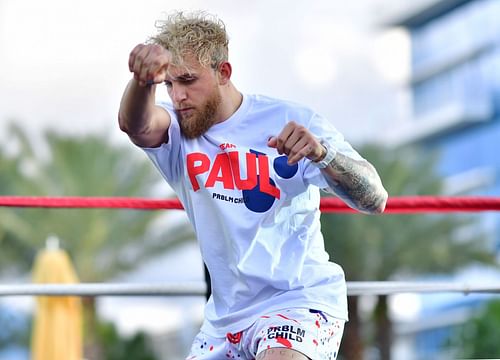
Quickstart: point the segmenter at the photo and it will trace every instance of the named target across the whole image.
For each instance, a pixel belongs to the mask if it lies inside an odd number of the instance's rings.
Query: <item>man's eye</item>
[[[166,81],[164,82],[165,84],[168,88],[172,87],[172,83],[170,81]]]

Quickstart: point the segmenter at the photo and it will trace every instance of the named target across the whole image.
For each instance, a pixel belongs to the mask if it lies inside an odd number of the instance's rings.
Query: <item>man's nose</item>
[[[186,90],[183,86],[175,85],[175,83],[172,87],[171,94],[172,99],[174,103],[180,103],[185,100],[186,100],[187,96]]]

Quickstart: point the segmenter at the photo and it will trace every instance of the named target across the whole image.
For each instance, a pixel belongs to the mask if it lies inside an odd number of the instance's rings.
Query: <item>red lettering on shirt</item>
[[[219,145],[219,148],[224,151],[224,150],[233,148],[237,148],[236,147],[234,144],[228,143],[223,143]]]
[[[209,170],[210,166],[210,160],[206,154],[200,153],[189,153],[186,158],[187,162],[187,169],[190,180],[193,187],[194,191],[198,191],[200,188],[199,184],[196,178],[196,176],[205,172]],[[199,162],[199,165],[196,164]]]
[[[209,174],[209,176],[204,187],[209,188],[214,187],[216,181],[222,182],[225,189],[234,189],[234,185],[232,173],[231,168],[229,161],[229,157],[226,152],[217,154],[214,162]]]
[[[247,177],[245,180],[241,179],[241,174],[239,160],[239,153],[235,151],[229,153],[230,161],[236,187],[240,190],[249,190],[254,188],[257,184],[256,158],[256,155],[252,153],[246,153],[246,161]]]
[[[260,180],[260,190],[265,193],[269,194],[278,199],[280,198],[280,190],[271,184],[270,182],[268,157],[264,155],[259,155],[258,157]]]
[[[207,189],[215,186],[216,182],[220,182],[225,189],[249,190],[255,188],[259,183],[259,190],[276,198],[280,199],[280,190],[275,186],[271,184],[269,168],[269,159],[266,155],[250,153],[245,154],[246,179],[242,179],[241,172],[239,154],[236,150],[217,154],[213,162],[213,164],[206,154],[197,152],[191,153],[187,155],[187,172],[194,191],[198,191],[200,187],[197,176],[208,172],[208,176],[204,185]]]

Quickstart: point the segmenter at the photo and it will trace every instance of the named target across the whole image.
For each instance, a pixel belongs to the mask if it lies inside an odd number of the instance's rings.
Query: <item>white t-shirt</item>
[[[278,135],[288,122],[294,121],[303,125],[318,137],[326,139],[338,152],[356,159],[362,159],[330,122],[308,109],[299,105],[258,95],[244,95],[239,109],[228,119],[211,127],[203,136],[190,140],[181,136],[178,122],[170,104],[160,103],[172,116],[168,142],[158,147],[144,149],[166,180],[176,192],[196,232],[202,255],[211,275],[212,295],[206,306],[202,330],[213,337],[224,337],[228,332],[235,333],[245,329],[264,313],[286,308],[301,307],[320,310],[342,319],[347,319],[347,306],[344,274],[340,266],[329,261],[320,230],[319,189],[328,187],[322,173],[306,159],[293,166],[287,166],[286,157],[266,145],[270,136]]]

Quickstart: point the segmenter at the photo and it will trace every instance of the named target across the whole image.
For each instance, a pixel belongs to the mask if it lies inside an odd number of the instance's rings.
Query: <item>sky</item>
[[[74,136],[94,132],[107,132],[113,141],[129,141],[117,127],[117,113],[123,89],[131,77],[127,67],[129,53],[136,44],[141,43],[156,32],[154,23],[170,10],[206,10],[217,15],[225,21],[230,38],[230,61],[233,66],[233,81],[239,90],[246,93],[259,93],[306,104],[330,120],[354,144],[366,141],[383,141],[385,128],[396,122],[408,121],[410,111],[408,95],[404,85],[408,70],[408,43],[404,32],[382,26],[385,18],[405,4],[405,0],[316,0],[312,1],[258,0],[237,3],[229,0],[111,1],[94,0],[80,1],[56,0],[0,0],[0,140],[5,140],[5,126],[10,121],[21,123],[35,139],[48,127]],[[179,323],[179,309],[170,303],[159,316],[171,319],[158,329],[145,319],[143,310],[136,312],[129,305],[138,302],[121,299],[121,305],[127,307],[127,322],[112,311],[117,302],[105,300],[103,304],[104,311],[127,331],[137,327],[148,327],[155,331],[164,331],[166,325]],[[178,279],[179,275],[168,269],[183,268],[182,264],[198,256],[196,247],[187,246],[175,256],[147,266],[130,277],[128,281],[139,281],[168,265],[164,272]],[[183,275],[190,280],[202,279],[201,267],[194,266],[191,273]],[[202,302],[189,303],[199,316]],[[158,98],[167,98],[166,89],[159,87]],[[149,308],[161,311],[152,304]],[[161,280],[170,280],[164,275]]]
[[[407,67],[407,47],[401,34],[379,26],[386,13],[405,2],[400,0],[335,0],[295,1],[292,7],[290,1],[258,0],[235,6],[233,1],[221,0],[122,1],[12,0],[0,0],[0,123],[0,127],[13,120],[27,126],[34,137],[47,127],[56,128],[71,135],[104,130],[116,139],[125,139],[116,126],[116,117],[122,92],[131,76],[127,66],[128,56],[133,47],[156,33],[155,21],[164,18],[166,12],[176,9],[185,10],[203,9],[216,14],[225,21],[230,38],[230,60],[233,65],[233,81],[241,92],[263,94],[304,103],[329,119],[353,144],[382,137],[380,129],[393,121],[405,121],[409,114],[408,99],[401,82]],[[164,87],[158,93],[159,98],[167,98]]]

